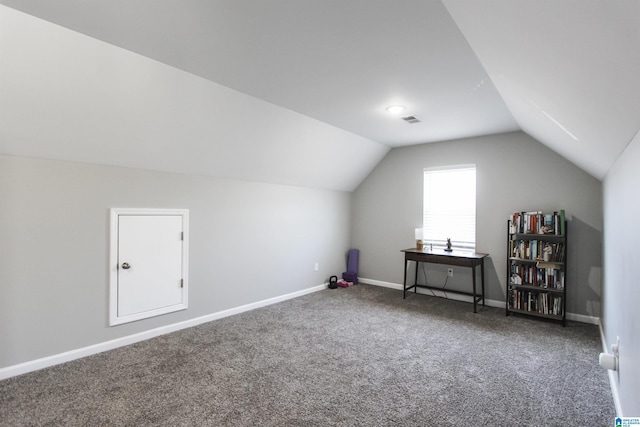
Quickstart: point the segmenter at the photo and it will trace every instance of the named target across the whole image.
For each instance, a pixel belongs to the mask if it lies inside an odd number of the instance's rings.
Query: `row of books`
[[[524,212],[514,212],[509,219],[510,223],[510,228],[509,232],[512,234],[518,233],[537,234],[565,235],[565,210],[559,211],[554,211],[553,214],[543,214],[542,211]]]
[[[548,314],[562,316],[563,314],[563,310],[562,297],[546,293],[537,293],[525,291],[513,290],[512,299],[512,306],[515,309],[543,314]]]
[[[564,262],[565,253],[564,248],[564,242],[557,242],[559,243],[537,240],[520,240],[518,241],[510,240],[510,257],[519,259],[543,261],[548,262]]]
[[[554,268],[539,268],[535,266],[519,265],[511,265],[510,283],[513,285],[524,285],[537,286],[544,289],[548,288],[557,289],[564,289],[565,281],[565,272]]]

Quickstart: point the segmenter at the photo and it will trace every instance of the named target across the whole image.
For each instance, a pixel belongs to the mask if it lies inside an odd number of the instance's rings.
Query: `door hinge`
[[[184,286],[184,281],[182,278],[180,281],[180,287],[183,288]]]
[[[184,232],[181,232],[180,240],[183,241],[184,239]]]

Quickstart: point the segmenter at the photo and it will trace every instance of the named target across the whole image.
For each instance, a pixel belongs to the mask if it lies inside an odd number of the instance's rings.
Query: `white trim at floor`
[[[138,333],[108,341],[34,360],[3,368],[0,368],[0,380],[49,367],[81,358],[153,338],[162,335],[201,324],[273,304],[322,290],[327,288],[327,283],[287,294],[225,310],[207,315]]]
[[[612,395],[616,411],[617,417],[623,417],[622,409],[620,399],[618,386],[619,382],[616,378],[619,371],[608,370],[608,376]],[[610,348],[607,344],[604,333],[602,322],[599,322],[600,333],[603,350],[604,353],[611,353]]]
[[[403,291],[403,285],[398,283],[394,283],[359,277],[358,279],[361,283],[384,287]],[[598,317],[572,313],[567,313],[567,318],[568,320],[597,325],[600,323],[600,318]],[[472,303],[472,297],[469,296],[450,293],[445,296],[450,299]],[[505,301],[485,299],[485,305],[498,308],[505,308]],[[435,290],[433,293],[429,290],[418,289],[418,293],[430,295],[442,296],[446,292]]]

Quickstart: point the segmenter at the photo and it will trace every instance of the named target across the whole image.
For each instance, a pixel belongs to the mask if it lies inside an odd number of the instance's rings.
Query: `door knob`
[[[124,263],[123,262],[121,266],[122,268],[123,269],[130,269],[131,267],[129,263],[125,262]]]

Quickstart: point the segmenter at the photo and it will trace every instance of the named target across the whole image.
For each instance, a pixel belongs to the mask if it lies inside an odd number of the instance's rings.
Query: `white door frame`
[[[180,310],[188,309],[188,267],[189,229],[189,209],[166,209],[144,208],[110,208],[110,246],[109,269],[109,325],[113,326]],[[182,252],[183,288],[182,302],[179,304],[139,313],[123,316],[118,316],[118,221],[120,215],[142,215],[147,216],[160,215],[178,215],[182,217],[183,229],[183,248]]]

